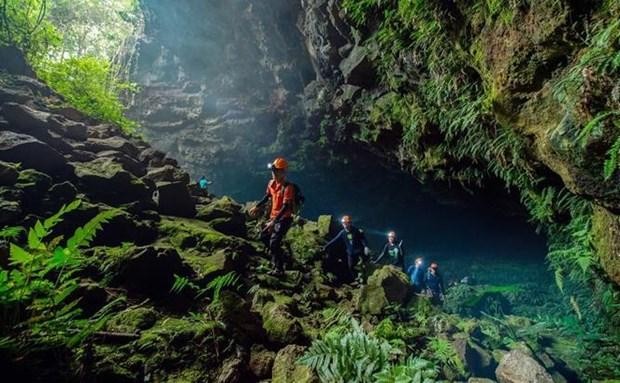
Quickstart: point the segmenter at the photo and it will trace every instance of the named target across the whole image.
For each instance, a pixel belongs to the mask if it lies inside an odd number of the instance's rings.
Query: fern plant
[[[429,357],[440,365],[445,366],[457,372],[461,375],[465,375],[465,367],[462,361],[458,355],[453,345],[446,339],[438,337],[432,337],[429,342],[427,351],[429,352]]]
[[[385,369],[388,365],[393,349],[387,341],[375,338],[367,334],[361,327],[357,321],[352,319],[350,330],[343,335],[327,334],[323,340],[315,340],[298,362],[312,368],[317,374],[322,382],[332,382],[369,383],[374,381],[374,374]]]
[[[181,293],[184,290],[189,287],[196,293],[195,297],[199,298],[209,292],[212,292],[211,298],[213,303],[215,304],[219,302],[221,291],[227,288],[237,288],[239,284],[239,275],[234,271],[229,272],[229,273],[216,277],[203,288],[192,282],[187,278],[182,276],[174,275],[175,280],[170,290],[170,292],[177,294]]]
[[[437,367],[430,361],[417,357],[411,356],[404,363],[390,366],[374,376],[376,383],[434,383],[439,375]]]
[[[62,237],[56,237],[48,240],[55,226],[62,221],[64,215],[77,209],[82,202],[77,200],[68,205],[64,205],[57,213],[43,221],[39,220],[27,232],[26,245],[10,244],[10,269],[0,269],[0,305],[3,314],[1,333],[10,333],[21,322],[28,319],[25,325],[33,342],[44,340],[71,344],[81,341],[91,332],[99,328],[105,319],[104,312],[100,317],[86,320],[80,318],[81,312],[77,306],[78,301],[66,302],[78,286],[79,279],[75,275],[81,264],[81,248],[89,246],[95,235],[104,224],[120,213],[116,209],[102,212],[81,227],[77,228],[71,237],[61,247]]]

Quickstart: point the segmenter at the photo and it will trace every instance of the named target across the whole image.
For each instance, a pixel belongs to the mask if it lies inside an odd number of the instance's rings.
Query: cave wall
[[[615,222],[620,211],[620,174],[605,178],[602,173],[603,162],[618,133],[605,124],[584,142],[574,138],[602,106],[618,111],[618,85],[609,79],[586,79],[577,90],[585,100],[585,112],[568,111],[554,93],[555,84],[572,73],[589,46],[587,32],[604,20],[609,1],[518,1],[509,14],[487,9],[475,1],[462,0],[429,4],[430,20],[441,25],[445,45],[457,51],[458,62],[446,64],[460,67],[453,90],[471,88],[472,108],[485,109],[472,124],[482,128],[446,136],[444,127],[431,116],[418,131],[411,127],[411,111],[419,107],[421,116],[433,108],[451,118],[459,118],[460,109],[451,115],[439,105],[419,103],[419,91],[438,68],[430,68],[420,47],[402,48],[376,38],[384,9],[393,6],[388,2],[369,5],[364,23],[354,22],[339,0],[274,1],[270,2],[185,0],[173,3],[157,0],[144,0],[145,33],[138,46],[133,78],[141,87],[131,112],[144,124],[147,137],[157,147],[175,156],[194,174],[207,171],[227,187],[236,183],[240,173],[248,181],[239,188],[258,189],[264,180],[263,166],[276,152],[290,155],[297,169],[316,173],[319,185],[325,180],[325,171],[337,169],[333,162],[350,163],[369,161],[388,169],[404,170],[425,181],[459,184],[472,191],[506,189],[521,198],[538,225],[553,227],[549,236],[571,236],[564,229],[575,219],[571,210],[561,206],[564,200],[593,203],[590,217],[597,226],[604,211],[605,221]],[[598,259],[617,260],[615,235],[593,235]],[[514,139],[505,144],[508,148],[478,156],[466,147],[477,144],[476,133],[490,145],[508,134]],[[604,262],[602,268],[615,283],[620,283],[616,262]],[[243,199],[252,197],[232,188],[227,191]],[[401,25],[396,30],[415,30],[415,25]],[[386,50],[394,49],[392,61],[385,60]],[[509,176],[527,181],[512,182]]]

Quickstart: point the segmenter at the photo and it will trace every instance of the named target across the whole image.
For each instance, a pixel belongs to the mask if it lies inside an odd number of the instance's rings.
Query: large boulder
[[[519,350],[513,350],[504,355],[495,372],[498,383],[553,383],[552,377],[536,360]]]
[[[145,177],[156,183],[159,182],[181,182],[189,185],[190,180],[189,175],[185,172],[175,166],[169,165],[165,165],[163,166],[149,169]]]
[[[230,291],[222,291],[220,295],[220,301],[219,310],[217,315],[217,319],[225,323],[232,333],[237,342],[248,345],[255,344],[262,341],[266,338],[266,334],[262,326],[262,322],[260,316],[255,312],[251,311],[251,304],[234,292]]]
[[[305,350],[305,347],[297,345],[289,345],[278,351],[273,364],[272,373],[272,383],[288,383],[292,382],[299,383],[318,383],[319,379],[309,367],[297,363],[297,361],[303,354]]]
[[[394,266],[388,265],[375,270],[373,274],[369,277],[366,285],[362,288],[358,304],[358,308],[362,313],[376,315],[380,314],[386,306],[393,304],[404,304],[408,297],[410,289],[408,278],[401,270]]]
[[[207,205],[199,207],[197,211],[196,218],[204,221],[209,222],[210,226],[223,233],[242,237],[246,235],[245,216],[242,210],[242,206],[229,197],[225,196],[215,200]]]
[[[601,207],[596,207],[594,210],[592,225],[592,229],[595,245],[601,266],[611,280],[620,286],[620,217]]]
[[[16,165],[0,161],[0,186],[10,186],[14,185],[17,180],[19,172]]]
[[[355,46],[347,58],[342,61],[339,66],[346,83],[349,84],[364,87],[370,87],[375,83],[376,77],[372,63],[372,62],[369,56],[369,49],[362,46]]]
[[[266,379],[271,377],[272,369],[275,359],[276,353],[268,350],[261,346],[255,345],[252,348],[250,353],[249,368],[253,375],[258,379]]]
[[[494,371],[497,366],[491,354],[479,345],[477,344],[465,334],[456,334],[452,343],[454,349],[466,368],[467,371],[471,372],[474,376],[481,377],[494,377]]]
[[[151,194],[146,185],[126,170],[117,162],[112,158],[101,157],[89,162],[73,162],[74,172],[80,186],[81,190],[94,199],[113,204],[120,204],[143,200],[150,199]]]
[[[285,305],[275,302],[268,302],[261,308],[261,314],[263,321],[263,326],[267,334],[269,340],[275,343],[282,344],[288,344],[295,343],[302,339],[303,331],[301,324],[296,318],[291,315],[288,309]]]
[[[176,250],[168,248],[162,248],[146,247],[138,249],[136,253],[132,254],[122,255],[117,261],[115,266],[116,271],[112,284],[122,286],[132,293],[143,295],[155,298],[162,298],[168,295],[175,279],[174,275],[187,276],[191,274],[191,269],[185,265]]]
[[[186,184],[182,182],[161,182],[156,185],[157,193],[157,201],[160,214],[182,217],[194,217],[196,213],[195,203],[189,192]]]
[[[23,168],[32,168],[41,171],[45,173],[56,174],[66,169],[66,160],[60,153],[45,143],[31,136],[10,131],[0,131],[0,160],[15,163],[21,163]]]

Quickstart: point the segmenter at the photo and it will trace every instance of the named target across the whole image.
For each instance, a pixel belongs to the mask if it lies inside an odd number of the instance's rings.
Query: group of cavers
[[[369,264],[393,265],[402,269],[409,276],[411,285],[415,293],[428,295],[434,303],[439,304],[444,300],[444,290],[443,279],[439,271],[437,262],[431,262],[427,268],[422,258],[417,258],[414,264],[405,269],[405,253],[403,242],[398,240],[395,232],[390,231],[387,236],[387,240],[381,252],[375,259],[371,259],[371,252],[363,230],[353,225],[350,215],[346,215],[341,218],[342,230],[325,245],[322,250],[327,254],[327,263],[332,265],[339,264],[344,266],[343,281],[355,284],[362,283],[363,277],[367,272]],[[269,274],[275,276],[280,276],[284,274],[285,264],[285,253],[282,247],[282,242],[293,222],[293,217],[305,199],[297,185],[286,180],[286,173],[289,165],[284,158],[279,157],[267,165],[273,176],[268,183],[265,194],[261,200],[249,210],[250,216],[256,217],[270,201],[271,207],[268,221],[263,226],[260,236],[270,255],[272,268]],[[198,183],[201,189],[206,189],[208,182],[203,176]]]

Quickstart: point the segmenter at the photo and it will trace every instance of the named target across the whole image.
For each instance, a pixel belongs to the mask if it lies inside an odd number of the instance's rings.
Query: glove
[[[365,256],[369,256],[371,252],[371,250],[367,247],[365,247],[364,250],[364,254]]]

